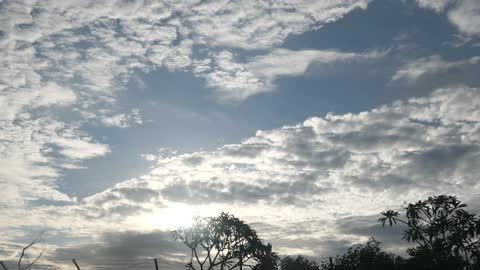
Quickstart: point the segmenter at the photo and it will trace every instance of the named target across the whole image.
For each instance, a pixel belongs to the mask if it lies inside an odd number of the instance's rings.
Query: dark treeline
[[[186,265],[189,270],[209,270],[216,269],[227,270],[248,268],[255,270],[388,270],[480,270],[480,221],[477,215],[469,213],[465,210],[466,204],[462,204],[456,197],[452,196],[441,195],[432,197],[412,204],[405,204],[403,216],[398,212],[390,210],[381,213],[382,217],[378,221],[384,226],[393,226],[403,223],[406,227],[401,237],[406,241],[414,245],[406,250],[407,257],[403,257],[381,250],[381,243],[372,238],[366,243],[354,245],[347,250],[345,254],[318,263],[303,256],[292,257],[288,256],[280,258],[277,253],[273,252],[271,244],[264,244],[253,229],[243,221],[227,213],[222,213],[217,217],[197,219],[192,227],[172,232],[173,237],[186,245],[191,251],[189,260]]]

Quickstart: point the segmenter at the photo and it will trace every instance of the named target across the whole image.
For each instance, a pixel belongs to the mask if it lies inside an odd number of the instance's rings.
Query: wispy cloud
[[[102,116],[101,121],[104,125],[109,126],[113,126],[117,127],[124,128],[131,126],[133,124],[142,124],[142,119],[141,117],[138,109],[134,109],[129,113],[124,113],[118,114],[111,116]]]
[[[199,62],[195,70],[197,75],[205,77],[209,86],[215,89],[220,94],[222,99],[237,100],[243,100],[250,96],[260,93],[274,90],[275,86],[274,82],[278,77],[285,76],[302,76],[307,72],[310,65],[315,64],[333,65],[339,63],[382,58],[388,51],[377,51],[362,53],[352,53],[329,50],[302,50],[296,51],[285,49],[275,49],[266,54],[256,56],[244,62],[238,61],[236,55],[228,51],[223,51],[213,56],[213,61],[203,62]]]
[[[397,71],[392,78],[393,81],[404,80],[408,82],[414,82],[423,76],[428,75],[436,74],[448,71],[457,68],[467,68],[480,63],[480,57],[474,57],[463,60],[453,61],[444,60],[441,56],[437,55],[431,55],[433,56],[424,57],[413,61],[406,64]]]

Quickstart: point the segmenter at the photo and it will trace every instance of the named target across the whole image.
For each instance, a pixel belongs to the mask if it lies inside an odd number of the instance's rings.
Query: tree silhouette
[[[357,244],[350,247],[344,255],[337,256],[334,261],[334,269],[339,270],[372,270],[395,269],[401,269],[400,267],[404,264],[404,260],[400,257],[388,252],[381,251],[380,242],[376,241],[372,236],[366,244]],[[322,270],[330,270],[331,268],[329,261],[323,261],[321,264]]]
[[[272,245],[264,245],[253,229],[243,221],[227,213],[222,212],[219,216],[200,219],[196,218],[193,226],[188,228],[181,228],[172,232],[172,236],[186,245],[190,250],[190,260],[186,265],[189,269],[194,270],[198,268],[201,270],[208,270],[219,267],[222,269],[231,269],[247,267],[258,269],[277,269],[276,264],[278,257],[276,253],[272,252]]]
[[[475,214],[471,214],[464,210],[467,205],[462,203],[454,196],[441,195],[439,196],[429,197],[427,200],[408,205],[404,208],[406,212],[405,219],[400,219],[400,213],[392,210],[382,212],[383,217],[378,220],[384,227],[387,222],[391,227],[393,224],[402,223],[408,227],[404,232],[403,239],[409,242],[417,243],[419,245],[406,251],[412,257],[412,261],[416,261],[420,264],[425,265],[426,269],[464,269],[464,267],[468,267],[472,268],[473,263],[478,262],[478,255],[480,252],[480,220]]]
[[[316,262],[312,260],[308,260],[308,259],[302,256],[298,255],[295,259],[293,257],[287,256],[282,259],[281,264],[281,270],[320,270],[319,266]]]
[[[269,242],[266,247],[261,249],[256,255],[254,259],[258,264],[253,267],[253,270],[278,270],[278,266],[277,262],[279,259],[278,254],[272,251],[272,246]]]

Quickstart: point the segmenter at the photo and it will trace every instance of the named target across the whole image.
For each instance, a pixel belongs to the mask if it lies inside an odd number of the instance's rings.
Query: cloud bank
[[[145,155],[156,163],[149,173],[123,182],[109,189],[65,206],[40,206],[26,218],[20,210],[9,212],[9,223],[2,228],[42,223],[47,228],[58,230],[64,234],[89,239],[113,232],[122,234],[133,229],[140,234],[147,234],[159,228],[173,229],[182,224],[170,222],[176,218],[197,215],[215,215],[222,210],[232,212],[254,226],[265,240],[271,242],[281,254],[303,254],[315,256],[331,256],[333,251],[340,251],[353,242],[366,240],[368,236],[373,235],[386,242],[386,247],[395,247],[402,240],[389,237],[376,223],[379,212],[388,208],[399,208],[402,201],[414,201],[427,196],[446,193],[459,196],[463,201],[475,201],[480,191],[478,180],[480,156],[480,92],[478,88],[458,87],[439,89],[428,96],[395,103],[360,113],[307,118],[303,123],[271,130],[264,130],[238,144],[225,145],[216,150],[180,154],[173,152],[168,155]],[[100,254],[112,254],[119,250],[114,242],[105,240],[105,246],[98,247]],[[82,253],[84,246],[70,249]],[[4,238],[2,242],[12,244],[10,240]],[[352,222],[359,224],[354,229]]]
[[[334,224],[338,218],[374,216],[386,208],[396,208],[404,201],[412,201],[429,195],[446,193],[455,194],[466,200],[479,193],[478,179],[480,156],[480,89],[464,88],[440,89],[426,97],[411,99],[405,102],[398,102],[361,113],[339,115],[329,114],[324,117],[312,117],[297,125],[262,131],[238,144],[226,145],[216,150],[154,157],[156,164],[149,174],[119,184],[115,187],[94,195],[73,206],[48,209],[58,214],[67,211],[76,217],[87,216],[94,222],[98,229],[115,221],[118,227],[145,228],[159,212],[176,204],[184,204],[193,209],[208,210],[210,214],[224,209],[242,215],[249,221],[266,223],[270,225],[283,224],[282,220],[286,219],[304,222],[314,219],[316,227],[308,234],[308,238],[323,239],[329,235],[339,235],[336,226],[324,226],[319,224]],[[266,237],[286,252],[295,250],[282,245],[290,233],[275,234],[268,228]],[[352,235],[344,235],[336,240],[360,239],[365,235],[352,232]],[[48,222],[48,226],[56,227],[58,222]],[[370,227],[374,225],[376,219],[372,218]],[[84,222],[82,231],[88,230]],[[301,233],[294,235],[300,239]]]

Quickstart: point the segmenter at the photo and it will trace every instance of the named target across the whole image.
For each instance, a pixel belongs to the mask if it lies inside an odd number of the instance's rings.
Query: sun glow
[[[139,222],[142,227],[146,229],[161,229],[172,230],[177,229],[181,227],[188,227],[192,225],[195,217],[204,217],[212,215],[218,214],[213,208],[206,206],[195,206],[179,203],[172,203],[166,207],[159,209],[147,214],[138,217],[136,221]]]
[[[160,210],[157,215],[156,220],[162,227],[166,227],[174,229],[180,227],[188,227],[192,225],[195,216],[200,216],[199,211],[194,207],[189,205],[179,204],[173,204],[165,208]]]

